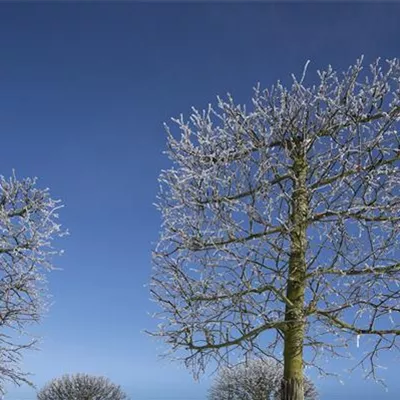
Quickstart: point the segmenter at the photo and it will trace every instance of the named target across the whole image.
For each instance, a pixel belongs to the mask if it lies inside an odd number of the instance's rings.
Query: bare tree
[[[35,179],[24,179],[20,181],[14,176],[7,180],[0,175],[0,392],[4,394],[4,382],[10,381],[16,384],[26,383],[31,384],[27,378],[28,374],[24,373],[19,367],[24,349],[34,348],[36,340],[29,337],[29,341],[21,342],[20,338],[26,335],[25,328],[32,323],[40,321],[41,316],[46,308],[47,301],[44,295],[46,286],[45,272],[53,268],[51,261],[53,255],[57,253],[51,246],[52,239],[63,234],[57,220],[58,216],[56,212],[61,206],[59,201],[51,199],[48,190],[37,189]]]
[[[348,347],[357,341],[366,354],[358,361],[369,376],[375,376],[377,356],[383,351],[397,349],[400,332],[400,266],[399,261],[400,175],[399,171],[400,67],[398,59],[389,60],[382,66],[378,59],[364,72],[362,58],[342,74],[336,73],[330,66],[324,71],[318,71],[318,81],[312,86],[304,84],[306,68],[300,81],[293,76],[293,83],[288,90],[279,82],[269,90],[255,89],[250,110],[236,104],[229,94],[227,100],[218,99],[218,107],[199,112],[195,108],[187,123],[182,116],[175,120],[181,132],[180,138],[175,138],[168,128],[168,154],[174,165],[160,175],[160,192],[158,204],[163,218],[162,235],[154,253],[154,271],[152,279],[152,296],[162,309],[158,316],[163,319],[156,334],[164,339],[172,351],[184,350],[178,354],[197,375],[212,358],[219,363],[229,361],[229,354],[280,357],[284,359],[283,399],[303,400],[302,377],[304,364],[316,366],[324,373],[319,355],[346,356]]]
[[[121,390],[120,386],[115,385],[107,378],[99,376],[91,376],[87,374],[82,374],[68,375],[68,374],[51,381],[38,393],[37,398],[39,400],[123,400],[128,399],[125,393]]]
[[[282,365],[272,358],[267,358],[263,359],[254,359],[250,360],[246,363],[242,363],[230,368],[222,368],[212,385],[209,392],[208,400],[268,400],[279,399],[281,395],[281,383],[283,375],[283,370]],[[318,397],[316,389],[313,383],[308,379],[304,377],[304,395],[306,400],[316,400]]]

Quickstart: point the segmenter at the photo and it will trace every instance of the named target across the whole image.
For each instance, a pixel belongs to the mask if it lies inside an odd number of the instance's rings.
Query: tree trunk
[[[291,379],[289,380],[284,380],[282,381],[281,392],[281,398],[285,400],[297,400],[300,398],[304,398],[303,391],[303,387],[302,382],[296,379]]]
[[[284,374],[282,385],[281,400],[304,400],[303,373],[303,352],[304,330],[304,300],[306,265],[306,260],[305,255],[307,243],[306,231],[307,227],[308,203],[308,195],[306,185],[307,165],[304,153],[300,149],[294,159],[293,170],[296,178],[293,191],[291,217],[292,228],[290,237],[291,241],[288,276],[287,292],[286,295],[291,304],[286,304],[285,319],[286,323],[284,333]]]

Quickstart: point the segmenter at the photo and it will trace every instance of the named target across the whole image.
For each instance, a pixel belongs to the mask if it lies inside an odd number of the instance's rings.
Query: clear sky
[[[49,281],[54,304],[44,321],[34,332],[43,337],[41,352],[26,353],[24,368],[34,373],[33,380],[39,387],[52,378],[67,372],[82,372],[105,375],[121,385],[135,400],[205,400],[209,377],[196,384],[183,367],[156,359],[161,346],[141,332],[157,324],[147,314],[155,309],[144,286],[149,281],[151,249],[158,237],[160,217],[153,205],[158,188],[157,178],[160,170],[169,164],[163,153],[166,137],[161,123],[182,112],[187,115],[192,105],[200,109],[228,91],[240,102],[246,102],[256,82],[268,87],[280,78],[287,83],[291,72],[300,74],[307,59],[311,60],[310,73],[331,63],[335,68],[344,69],[363,53],[369,62],[377,57],[388,58],[400,55],[400,4],[377,4],[255,3],[251,4],[88,2],[77,3],[63,2],[20,3],[2,2],[0,6],[0,124],[1,144],[0,173],[7,176],[15,169],[19,177],[37,176],[41,186],[50,188],[54,197],[61,198],[66,206],[60,217],[72,235],[60,242],[66,254],[55,261],[64,270],[51,273]],[[400,389],[398,359],[392,353],[386,359],[388,394],[374,384],[361,382],[359,373],[345,379],[344,387],[334,380],[316,381],[324,399],[395,399]],[[34,399],[33,391],[10,388],[6,399]],[[338,373],[353,364],[334,363]]]

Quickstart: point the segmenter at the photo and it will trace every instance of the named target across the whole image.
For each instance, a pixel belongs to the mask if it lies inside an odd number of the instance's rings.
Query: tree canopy
[[[21,370],[20,366],[23,350],[35,347],[36,339],[30,338],[24,341],[23,338],[27,336],[26,329],[29,325],[40,321],[48,303],[45,295],[46,283],[46,272],[53,269],[52,257],[59,252],[52,248],[52,240],[64,234],[58,221],[57,211],[61,206],[60,201],[51,199],[48,189],[41,189],[36,186],[36,179],[25,178],[19,181],[14,174],[9,180],[0,175],[0,389],[4,394],[4,382],[9,381],[17,384],[26,383],[31,384],[26,373]]]
[[[398,59],[374,62],[365,70],[361,59],[341,74],[330,67],[318,73],[317,83],[306,85],[306,67],[300,80],[293,76],[292,87],[286,88],[280,81],[270,89],[255,88],[250,107],[236,104],[231,95],[202,111],[194,109],[187,121],[183,116],[175,120],[181,135],[177,135],[168,126],[168,153],[173,165],[161,173],[158,206],[162,214],[162,234],[153,255],[154,267],[151,288],[152,297],[159,305],[161,322],[155,335],[163,338],[173,352],[197,373],[203,371],[208,362],[227,363],[232,356],[271,356],[284,359],[284,382],[301,387],[304,363],[325,373],[320,356],[346,356],[357,341],[365,353],[359,362],[368,375],[375,376],[377,358],[382,351],[397,349],[400,330],[399,286],[400,176],[399,170],[400,66]]]
[[[270,358],[264,359],[254,359],[250,360],[246,363],[242,363],[229,368],[222,368],[218,375],[215,379],[210,389],[208,399],[211,400],[267,400],[280,399],[281,395],[281,382],[283,375],[283,366],[275,360]],[[314,385],[309,379],[305,378],[304,383],[304,394],[305,400],[316,400],[318,397],[316,389]]]
[[[47,384],[37,395],[37,400],[65,400],[69,399],[78,400],[126,400],[129,399],[119,386],[113,383],[107,378],[100,376],[93,376],[86,374],[81,374],[69,375],[67,374],[59,378],[54,379]]]

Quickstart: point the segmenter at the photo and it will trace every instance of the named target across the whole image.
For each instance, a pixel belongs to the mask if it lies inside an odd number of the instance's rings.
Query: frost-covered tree
[[[283,375],[283,369],[282,365],[272,358],[267,358],[263,359],[256,359],[250,360],[246,363],[242,363],[230,368],[222,368],[210,389],[208,399],[211,400],[271,400],[280,399],[281,395],[281,383]],[[304,377],[304,396],[306,400],[316,400],[318,397],[316,389],[312,382],[308,379]]]
[[[47,300],[44,294],[46,286],[45,273],[53,268],[51,257],[57,253],[51,246],[52,240],[63,233],[58,222],[57,210],[61,207],[60,202],[51,198],[48,189],[43,190],[36,187],[36,179],[17,180],[14,174],[9,180],[0,175],[0,391],[4,394],[4,385],[7,380],[17,384],[26,383],[30,384],[27,374],[20,369],[21,358],[25,349],[33,348],[37,339],[31,337],[24,339],[27,335],[25,329],[32,323],[39,322],[42,315],[46,308]]]
[[[86,374],[82,374],[68,375],[68,374],[50,381],[38,394],[36,399],[41,400],[124,400],[128,399],[127,395],[122,390],[119,386],[113,383],[107,378],[99,376],[93,376]]]
[[[284,359],[283,399],[301,400],[304,364],[316,366],[323,373],[320,355],[346,355],[348,347],[356,343],[364,350],[359,362],[369,376],[375,376],[377,356],[383,351],[397,349],[400,332],[400,266],[399,262],[400,174],[399,170],[400,70],[399,60],[376,61],[364,72],[361,58],[344,73],[337,73],[331,67],[319,72],[315,83],[305,84],[306,71],[287,88],[279,82],[269,90],[255,89],[250,109],[236,104],[231,96],[218,100],[218,108],[209,107],[201,112],[194,109],[188,121],[181,117],[175,120],[181,133],[178,138],[169,129],[168,154],[174,165],[161,173],[159,203],[163,220],[161,237],[154,253],[154,270],[151,286],[152,296],[161,307],[158,335],[198,374],[212,358],[218,363],[229,361],[229,355],[273,356]]]

